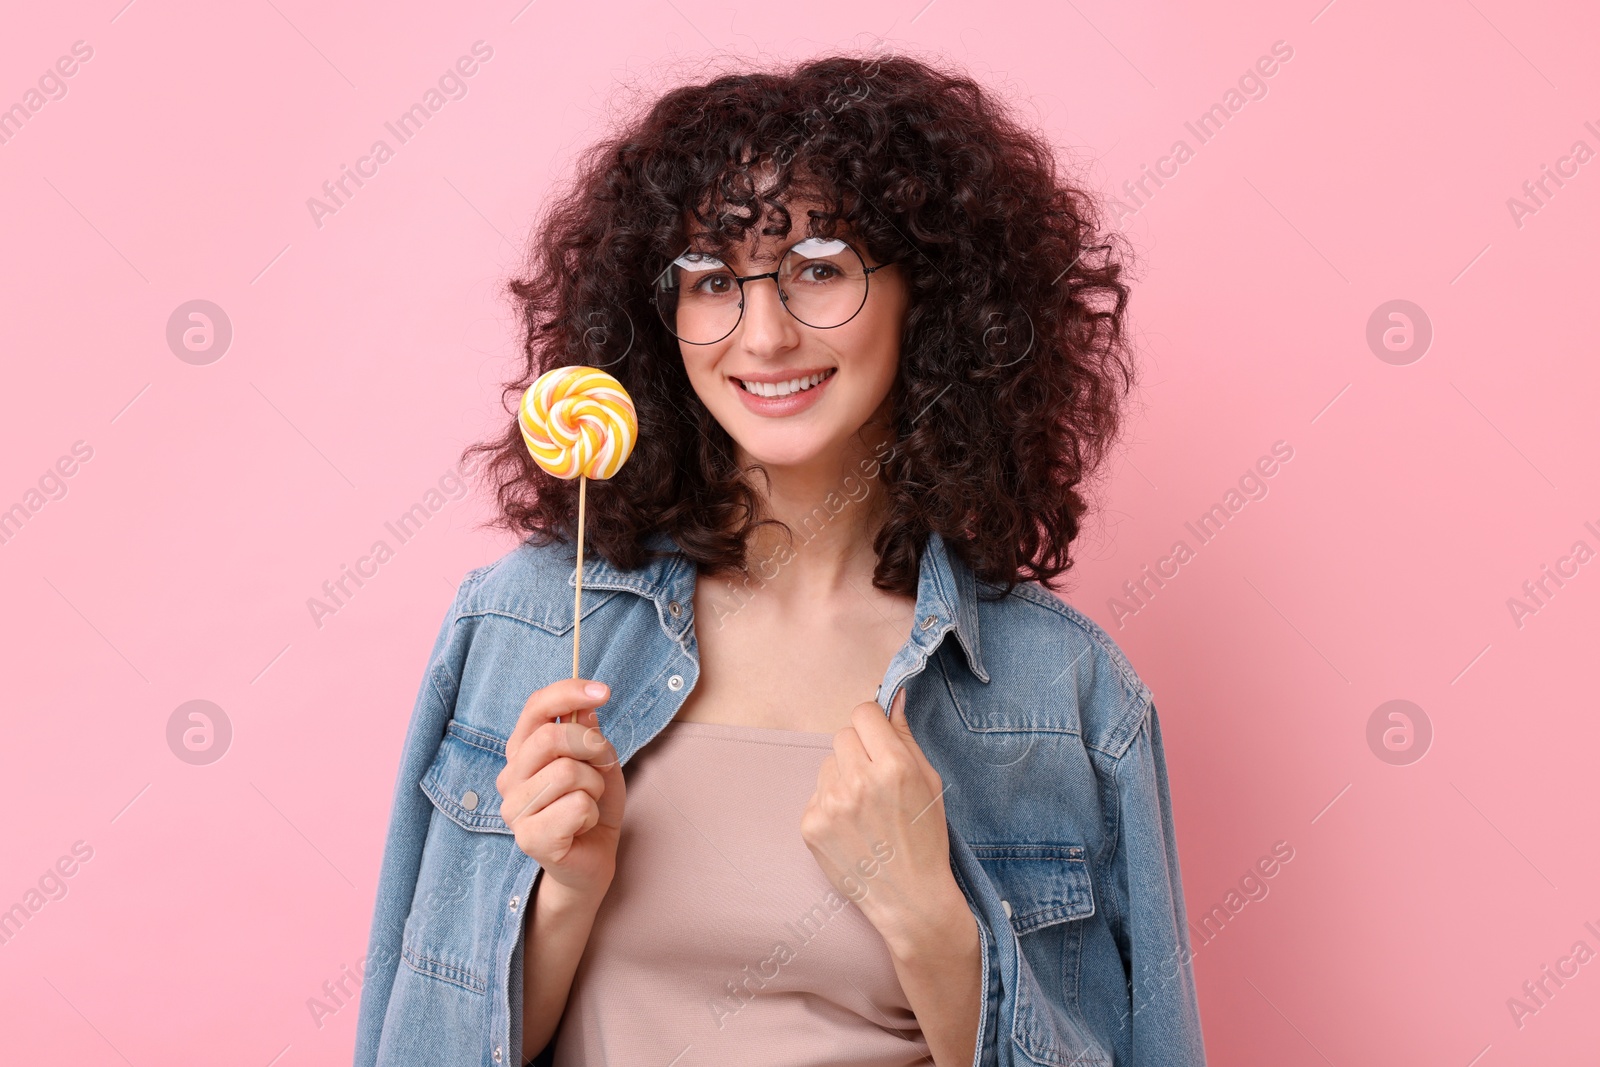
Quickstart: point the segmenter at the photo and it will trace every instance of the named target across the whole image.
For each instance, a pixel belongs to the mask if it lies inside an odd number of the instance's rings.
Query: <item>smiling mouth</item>
[[[804,377],[776,383],[747,382],[741,379],[733,378],[742,388],[753,395],[775,398],[806,391],[813,388],[834,375],[838,368],[831,368],[826,371]]]

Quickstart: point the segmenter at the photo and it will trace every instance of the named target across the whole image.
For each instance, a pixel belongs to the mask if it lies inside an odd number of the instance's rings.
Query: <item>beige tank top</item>
[[[890,1067],[933,1062],[881,936],[855,905],[833,888],[799,834],[799,820],[832,746],[832,734],[674,720],[624,767],[628,798],[613,882],[599,910],[556,1037],[555,1067],[725,1067],[730,1064],[760,1064],[764,1067]]]

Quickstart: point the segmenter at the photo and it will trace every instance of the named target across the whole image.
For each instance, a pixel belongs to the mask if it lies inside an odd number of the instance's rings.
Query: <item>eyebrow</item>
[[[749,266],[777,263],[783,254],[796,245],[815,238],[811,235],[802,235],[790,241],[775,251],[755,254],[746,261]],[[727,255],[719,255],[714,257],[732,268]],[[700,251],[691,244],[691,251]],[[730,256],[734,248],[730,247],[728,251]],[[708,252],[701,252],[705,255],[713,255]]]

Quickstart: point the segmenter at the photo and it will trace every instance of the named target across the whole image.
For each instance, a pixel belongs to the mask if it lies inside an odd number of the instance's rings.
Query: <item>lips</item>
[[[814,385],[781,395],[764,395],[751,392],[743,380],[729,375],[729,386],[737,395],[747,411],[755,415],[768,418],[793,416],[815,406],[837,376],[837,368],[827,368],[812,374],[799,377],[800,381],[816,381]],[[787,386],[798,379],[788,378],[782,383],[753,383],[758,388],[777,388]]]

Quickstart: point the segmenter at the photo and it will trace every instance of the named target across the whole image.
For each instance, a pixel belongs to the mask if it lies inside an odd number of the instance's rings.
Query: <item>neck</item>
[[[777,519],[789,527],[789,533],[776,526],[760,526],[751,534],[749,558],[750,577],[778,603],[815,602],[868,589],[877,560],[872,543],[886,515],[887,499],[878,458],[893,439],[885,425],[870,421],[843,451],[802,467],[763,465],[767,478],[754,471],[749,475],[761,505],[760,517]],[[753,461],[740,450],[740,466],[748,471]]]

